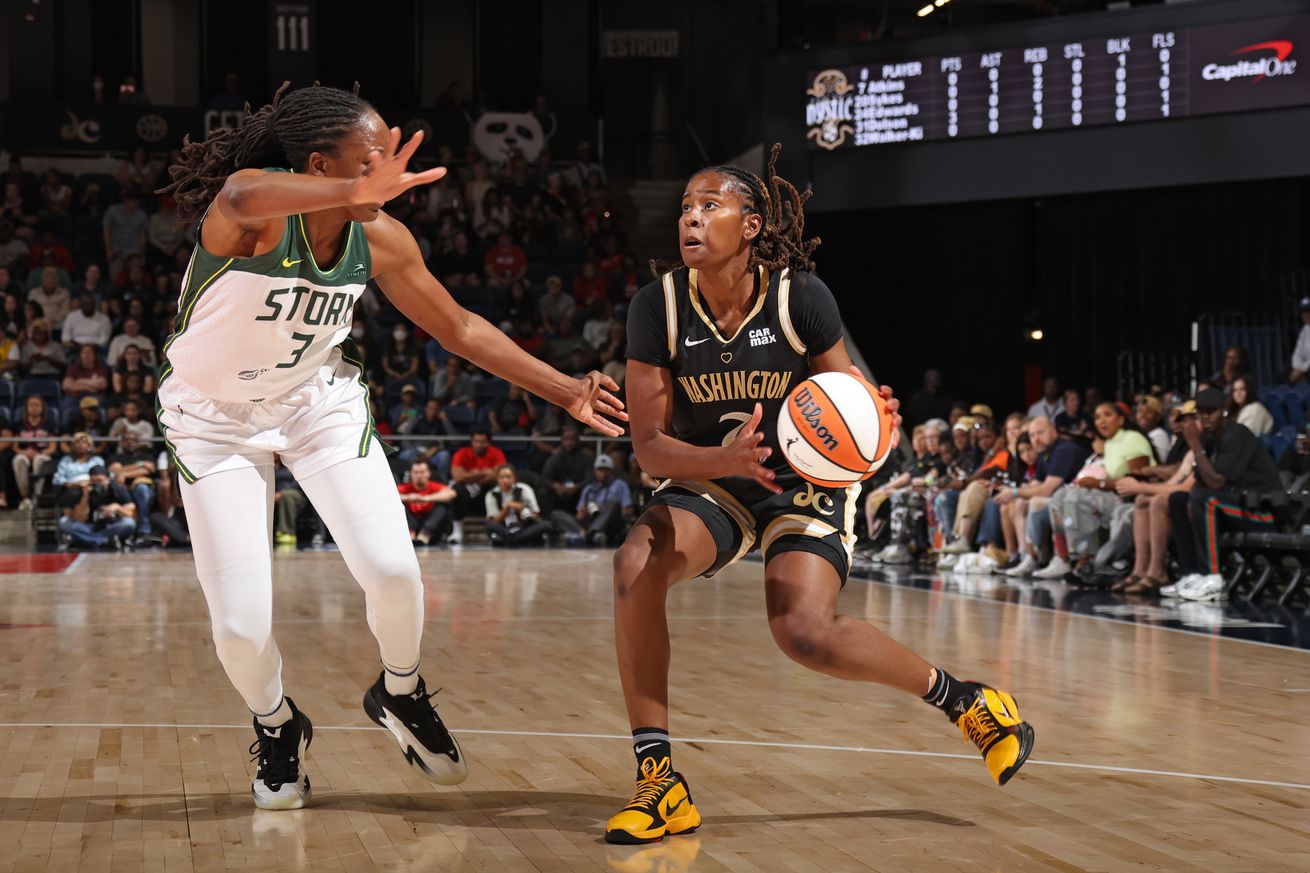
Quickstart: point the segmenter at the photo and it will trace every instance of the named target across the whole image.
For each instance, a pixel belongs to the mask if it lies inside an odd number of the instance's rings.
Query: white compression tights
[[[270,466],[240,469],[206,476],[193,484],[182,483],[183,496],[192,542],[197,574],[208,603],[216,649],[229,678],[252,712],[262,714],[274,711],[282,701],[281,656],[272,634],[272,591],[271,536],[274,471]],[[339,463],[298,482],[330,530],[347,565],[365,592],[368,624],[378,642],[384,667],[396,674],[410,673],[417,667],[423,620],[423,599],[421,577],[402,506],[381,447],[375,441],[368,456]]]

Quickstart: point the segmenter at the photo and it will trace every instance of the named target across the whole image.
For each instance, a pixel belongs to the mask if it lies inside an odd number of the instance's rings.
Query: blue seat
[[[446,418],[451,427],[457,434],[466,436],[470,435],[477,422],[477,412],[463,404],[453,404],[445,407]]]
[[[1281,460],[1282,456],[1295,444],[1297,433],[1296,428],[1289,426],[1279,429],[1261,438],[1261,442],[1264,444],[1276,461]]]
[[[60,381],[54,378],[27,378],[20,381],[17,388],[17,397],[15,403],[15,410],[21,414],[21,405],[25,403],[27,398],[33,395],[41,396],[46,402],[48,407],[57,409],[61,406],[63,397]]]
[[[1305,402],[1295,391],[1288,391],[1283,397],[1287,420],[1286,424],[1294,428],[1298,428],[1304,423],[1306,406]]]
[[[509,383],[502,379],[494,377],[480,379],[475,381],[474,396],[480,406],[486,405],[491,401],[507,395]]]
[[[1290,424],[1284,404],[1284,395],[1275,386],[1265,386],[1260,389],[1259,394],[1260,400],[1270,413],[1274,421],[1276,429]]]

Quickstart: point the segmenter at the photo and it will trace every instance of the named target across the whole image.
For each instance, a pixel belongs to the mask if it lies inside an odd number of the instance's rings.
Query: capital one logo
[[[1217,80],[1228,81],[1241,78],[1250,78],[1253,85],[1267,78],[1293,75],[1296,71],[1298,61],[1289,59],[1294,47],[1293,42],[1288,40],[1275,40],[1255,44],[1238,49],[1230,53],[1232,57],[1261,52],[1270,52],[1267,56],[1250,59],[1242,59],[1230,64],[1207,64],[1202,71],[1202,78],[1212,81]]]

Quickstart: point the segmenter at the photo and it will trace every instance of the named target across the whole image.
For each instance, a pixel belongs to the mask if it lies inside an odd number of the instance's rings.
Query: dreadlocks
[[[359,84],[355,84],[353,92],[319,85],[289,91],[290,82],[284,82],[269,104],[253,112],[247,103],[245,115],[237,127],[216,130],[201,142],[192,142],[189,135],[184,138],[180,160],[168,168],[172,182],[156,193],[172,193],[183,219],[197,216],[213,199],[233,172],[246,168],[281,167],[302,168],[314,151],[335,155],[338,142],[360,119],[374,110],[369,103],[358,96]]]
[[[761,265],[772,273],[787,267],[794,271],[812,269],[812,253],[822,243],[819,238],[804,239],[804,205],[812,195],[812,191],[800,192],[792,183],[776,174],[775,170],[781,144],[775,143],[771,150],[766,172],[768,183],[749,171],[734,165],[716,165],[704,168],[695,174],[716,173],[730,180],[731,185],[745,200],[744,211],[758,213],[763,219],[763,228],[751,243],[750,267]],[[650,267],[657,276],[683,265],[663,261],[651,260]]]

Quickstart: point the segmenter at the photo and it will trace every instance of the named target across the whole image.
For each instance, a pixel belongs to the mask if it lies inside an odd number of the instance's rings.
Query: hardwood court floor
[[[260,812],[250,805],[249,719],[213,655],[205,609],[187,554],[89,555],[58,575],[22,565],[0,583],[0,871],[478,870],[483,871],[1064,871],[1304,871],[1310,869],[1310,653],[908,588],[851,581],[842,603],[964,677],[985,678],[1013,691],[1038,734],[1033,760],[1008,788],[993,786],[975,753],[937,712],[888,690],[830,680],[793,665],[773,647],[765,622],[758,564],[731,568],[719,581],[684,584],[670,598],[675,680],[676,763],[689,777],[706,822],[700,833],[646,848],[613,848],[601,842],[601,825],[631,793],[631,753],[614,664],[607,554],[563,551],[509,554],[433,552],[423,555],[428,615],[424,673],[472,763],[471,777],[460,788],[438,789],[411,774],[389,734],[371,728],[358,701],[378,668],[359,593],[334,552],[292,554],[276,558],[276,616],[289,690],[318,727],[307,760],[316,804],[300,812]]]

